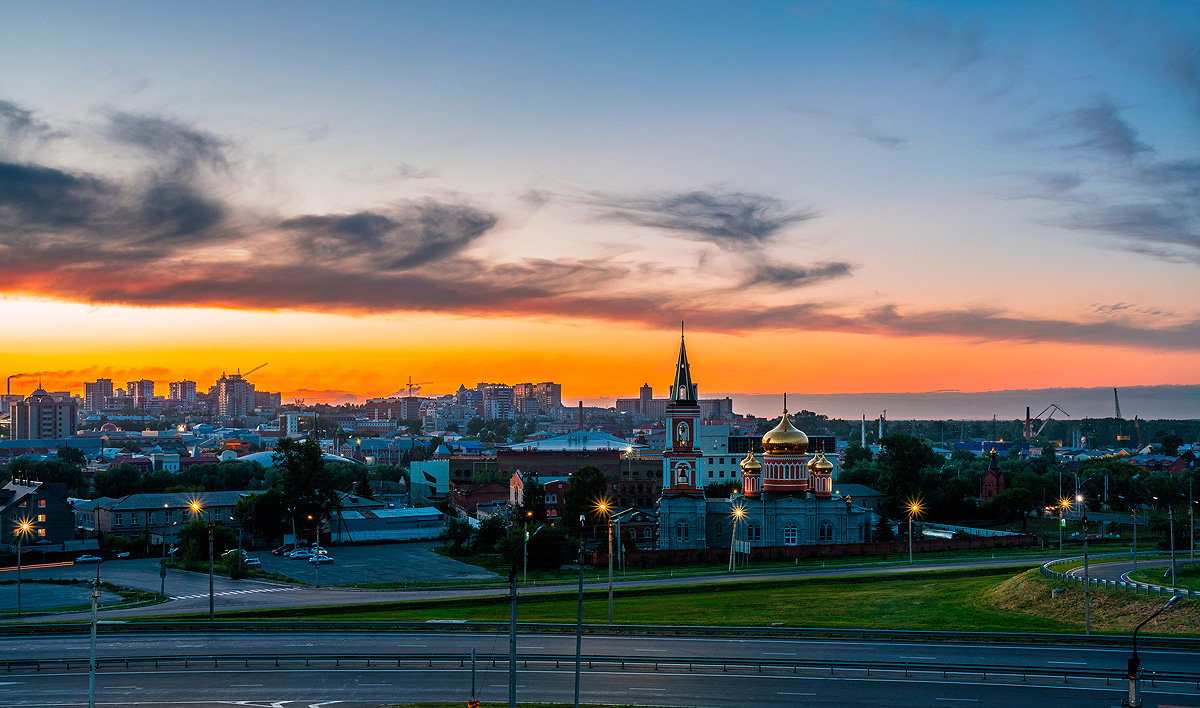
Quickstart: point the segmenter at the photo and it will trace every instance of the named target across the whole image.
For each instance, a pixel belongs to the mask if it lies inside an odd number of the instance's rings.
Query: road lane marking
[[[798,656],[798,652],[763,652],[764,655],[785,656]]]
[[[1087,665],[1087,662],[1062,661],[1058,661],[1048,660],[1047,663],[1052,664],[1078,665]]]
[[[899,656],[898,659],[908,659],[931,660],[936,660],[938,657],[930,656]]]
[[[816,696],[816,693],[802,692],[795,692],[779,691],[776,695],[802,696]]]
[[[665,649],[637,648],[634,648],[634,651],[641,652],[656,652],[661,653],[668,651]]]
[[[664,688],[638,687],[631,687],[627,690],[644,691],[651,691],[664,692],[668,689]]]
[[[965,702],[979,702],[979,699],[967,698],[941,698],[939,697],[934,700],[942,701]]]

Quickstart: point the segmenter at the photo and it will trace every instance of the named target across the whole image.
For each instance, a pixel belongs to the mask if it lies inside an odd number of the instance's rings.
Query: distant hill
[[[1069,412],[1072,419],[1113,417],[1114,412],[1112,387],[1002,390],[973,392],[947,391],[896,393],[810,394],[788,391],[788,408],[794,412],[805,409],[833,418],[858,419],[864,415],[873,420],[885,409],[889,420],[919,419],[930,420],[947,419],[988,420],[994,415],[1001,420],[1023,419],[1028,405],[1034,417],[1051,403],[1056,403]],[[1200,419],[1200,385],[1118,386],[1122,417],[1132,420],[1135,415],[1143,419]],[[732,397],[735,412],[765,417],[777,416],[783,402],[781,394],[706,393],[701,389],[701,397]],[[615,398],[585,400],[585,405],[611,407]]]

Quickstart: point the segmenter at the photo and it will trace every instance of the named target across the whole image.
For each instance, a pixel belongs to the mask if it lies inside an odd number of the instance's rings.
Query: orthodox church
[[[762,454],[751,449],[741,462],[742,492],[726,499],[705,499],[702,480],[704,459],[695,441],[700,418],[697,386],[693,383],[682,334],[678,361],[666,411],[667,448],[663,452],[663,490],[657,504],[659,526],[658,547],[662,549],[696,549],[731,546],[736,511],[741,514],[736,525],[741,548],[856,543],[870,541],[872,513],[834,491],[832,481],[833,464],[823,454],[807,455],[808,437],[789,420],[785,399],[782,422],[762,437]]]

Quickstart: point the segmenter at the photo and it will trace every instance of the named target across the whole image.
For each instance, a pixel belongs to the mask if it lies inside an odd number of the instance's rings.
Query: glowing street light
[[[613,623],[613,572],[612,549],[612,513],[610,505],[606,499],[600,499],[597,503],[596,507],[597,513],[607,516],[607,545],[608,567],[608,621],[611,626]]]
[[[214,621],[215,611],[214,572],[214,521],[209,517],[206,521],[208,530],[209,552],[209,617],[210,621]],[[198,517],[203,518],[202,514],[203,508],[198,499],[193,499],[190,504],[191,511]]]
[[[737,535],[738,523],[745,515],[745,509],[742,505],[737,505],[732,508],[731,513],[734,519],[733,530],[731,540],[729,567],[729,572],[736,572],[736,558],[735,551]]]
[[[908,535],[909,557],[909,563],[913,564],[913,545],[912,524],[915,517],[919,515],[924,510],[919,500],[910,500],[906,510],[909,512],[908,521]]]
[[[19,617],[22,613],[22,556],[23,540],[26,535],[32,533],[33,529],[33,524],[27,519],[20,519],[13,533],[17,536],[17,616]]]

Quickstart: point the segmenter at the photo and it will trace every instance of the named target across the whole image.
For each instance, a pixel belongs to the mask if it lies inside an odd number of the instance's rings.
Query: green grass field
[[[1200,591],[1200,565],[1177,565],[1176,574],[1176,587]],[[1131,574],[1132,578],[1142,582],[1162,585],[1170,583],[1170,577],[1165,566],[1156,568],[1140,570]]]

